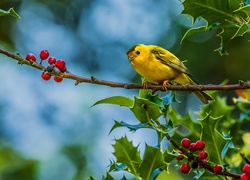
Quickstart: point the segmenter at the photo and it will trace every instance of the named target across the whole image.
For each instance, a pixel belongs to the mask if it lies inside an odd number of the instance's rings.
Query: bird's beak
[[[133,61],[134,58],[132,57],[130,57],[128,58],[129,62]]]
[[[127,55],[129,62],[133,61],[134,57],[131,52],[129,55],[128,53],[128,57]]]

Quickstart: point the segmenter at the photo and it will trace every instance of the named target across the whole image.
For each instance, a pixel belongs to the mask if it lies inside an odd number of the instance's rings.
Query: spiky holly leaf
[[[133,105],[133,100],[127,97],[123,96],[111,96],[113,97],[109,97],[98,101],[91,106],[94,106],[100,104],[111,104],[123,106],[128,107],[132,107]]]
[[[227,105],[226,101],[226,97],[220,97],[218,92],[215,92],[214,96],[214,101],[205,106],[203,106],[201,107],[201,111],[197,113],[201,118],[205,118],[210,111],[211,113],[209,114],[213,117],[221,117],[221,122],[229,123],[228,124],[229,127],[232,122],[233,124],[232,120],[233,120],[231,116],[232,112],[235,108],[236,107]]]
[[[111,104],[118,105],[122,106],[129,107],[139,121],[144,124],[144,123],[148,123],[151,119],[156,120],[162,115],[161,111],[162,103],[157,104],[149,100],[144,98],[134,97],[134,101],[131,99],[127,97],[123,96],[113,96],[98,101],[91,106],[94,106],[100,104]],[[157,97],[154,97],[154,100],[158,102],[161,100]]]
[[[130,108],[131,110],[139,121],[144,124],[145,123],[149,123],[149,122],[151,119],[156,120],[162,115],[161,109],[160,111],[161,106],[155,103],[154,103],[147,99],[135,97],[134,102],[134,104],[132,108]]]
[[[182,117],[178,114],[174,107],[170,105],[168,109],[167,114],[168,117],[177,128],[174,137],[175,140],[180,142],[184,136],[187,137],[188,137],[192,140],[193,139],[195,140],[199,139],[199,138],[201,134],[201,125],[190,116],[190,114],[185,115],[187,116]],[[188,133],[185,134],[185,135],[181,132],[185,129],[181,128],[183,125],[186,129],[187,128]],[[179,132],[179,126],[181,129]]]
[[[21,18],[15,11],[13,8],[11,8],[7,11],[3,11],[5,10],[0,9],[0,16],[12,16],[17,18]]]
[[[164,159],[164,160],[166,163],[170,163],[172,160],[176,158],[176,155],[175,155],[167,150],[163,153]]]
[[[181,12],[184,14],[188,14],[192,16],[195,21],[198,17],[202,17],[207,22],[207,26],[203,26],[196,28],[192,28],[187,31],[183,37],[182,41],[187,37],[195,33],[202,32],[219,28],[222,29],[218,35],[221,39],[220,47],[216,49],[222,56],[228,53],[225,50],[225,45],[233,39],[239,36],[243,36],[244,34],[249,32],[249,25],[248,21],[250,16],[250,6],[243,5],[245,1],[241,0],[233,0],[235,1],[227,0],[186,0],[183,2],[184,10]]]
[[[150,90],[142,89],[139,91],[139,97],[142,98],[147,99],[152,102],[160,106],[160,107],[164,107],[163,101],[159,96],[158,94],[152,94],[152,92]]]
[[[210,29],[207,28],[207,26],[201,26],[199,27],[191,28],[188,30],[187,31],[184,35],[181,40],[181,44],[184,40],[185,39],[190,36],[201,32],[204,32]]]
[[[181,14],[188,14],[192,16],[194,20],[195,21],[198,17],[202,17],[203,18],[207,21],[208,25],[209,26],[214,23],[222,20],[224,21],[225,19],[239,21],[239,17],[233,13],[233,12],[241,7],[242,0],[233,0],[235,1],[227,0],[185,0],[183,3],[184,9]]]
[[[217,49],[215,50],[217,51],[222,55],[227,54],[227,53],[224,48],[231,40],[239,36],[243,36],[244,34],[249,32],[249,25],[246,23],[237,24],[237,23],[229,21],[227,21],[214,28],[217,29],[219,28],[222,29],[221,31],[217,36],[221,38],[221,40],[220,47]]]
[[[121,127],[125,127],[129,129],[129,130],[134,132],[135,131],[142,128],[147,128],[151,127],[147,124],[149,123],[144,124],[140,124],[142,123],[136,125],[132,125],[122,121],[121,122],[115,121],[115,123],[111,129],[109,133],[109,134],[115,129]]]
[[[222,117],[217,117],[215,118],[210,115],[207,115],[205,118],[199,121],[201,124],[203,128],[202,129],[202,137],[201,139],[206,143],[206,147],[205,149],[209,155],[210,161],[217,164],[223,164],[223,159],[222,154],[224,157],[225,153],[226,153],[224,148],[227,142],[228,142],[232,139],[228,138],[225,138],[221,133],[220,134],[216,128],[216,124],[218,123],[221,118]]]
[[[152,179],[149,177],[151,177],[153,173],[157,168],[166,169],[168,165],[164,160],[164,158],[163,154],[160,149],[150,146],[146,145],[143,160],[141,164],[139,169],[140,173],[140,177],[143,179]]]
[[[136,176],[138,175],[138,170],[140,162],[142,161],[139,153],[138,148],[133,146],[132,142],[131,142],[126,138],[128,137],[123,137],[121,138],[116,140],[115,144],[113,146],[115,150],[115,152],[113,153],[116,158],[118,163],[121,163],[127,166],[129,172],[130,172]]]

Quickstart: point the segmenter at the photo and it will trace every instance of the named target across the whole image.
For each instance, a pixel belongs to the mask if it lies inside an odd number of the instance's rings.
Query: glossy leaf
[[[219,121],[227,121],[229,123],[232,118],[231,116],[232,112],[235,108],[236,107],[227,105],[225,97],[220,97],[218,93],[218,92],[213,96],[215,100],[215,101],[212,102],[205,106],[203,106],[201,107],[201,111],[198,113],[197,113],[202,119],[206,117],[209,112],[211,117],[221,117],[221,120]]]
[[[184,10],[181,12],[184,14],[188,14],[192,16],[195,21],[199,16],[203,18],[208,22],[208,26],[216,22],[227,19],[231,20],[233,19],[237,21],[238,21],[238,17],[233,13],[233,11],[239,8],[242,2],[241,0],[236,0],[232,1],[228,0],[186,0],[183,2]]]
[[[115,121],[115,123],[111,129],[109,133],[109,134],[115,129],[119,127],[125,127],[129,129],[129,130],[134,132],[135,131],[142,128],[146,128],[150,126],[146,123],[147,124],[141,124],[141,123],[136,125],[132,125],[122,121],[121,122]]]
[[[201,139],[205,142],[206,142],[206,147],[205,149],[209,155],[210,161],[217,164],[223,164],[223,163],[222,151],[224,150],[223,154],[224,152],[225,154],[225,150],[224,148],[227,142],[228,142],[232,139],[228,138],[226,138],[220,133],[218,131],[215,127],[216,127],[216,125],[221,118],[222,117],[219,117],[215,118],[210,115],[207,115],[204,119],[200,120],[200,122],[203,128],[202,137]]]
[[[190,36],[198,33],[207,31],[208,30],[207,26],[199,26],[201,27],[190,28],[184,35],[181,40],[181,44],[184,40],[185,39]]]
[[[143,179],[147,179],[149,180],[154,171],[158,168],[166,169],[168,165],[164,160],[163,154],[160,150],[160,149],[150,146],[146,145],[142,163],[141,164],[139,169],[140,171],[140,175],[142,178]]]
[[[173,106],[169,106],[168,112],[168,116],[171,120],[174,125],[177,126],[183,126],[189,130],[189,133],[187,134],[185,134],[185,137],[188,137],[192,139],[199,139],[201,135],[202,128],[200,124],[191,117],[190,114],[185,115],[187,116],[182,117],[179,115]],[[174,138],[178,143],[178,141],[180,142],[184,135],[177,129],[179,128],[177,128],[176,132],[174,136]]]
[[[116,143],[113,146],[115,150],[114,154],[117,160],[117,162],[121,163],[127,166],[128,167],[128,171],[135,175],[136,177],[138,174],[138,170],[139,164],[141,161],[140,155],[137,148],[133,146],[132,142],[128,141],[127,137],[123,137],[119,139],[116,139]]]
[[[94,106],[100,104],[111,104],[123,106],[128,107],[132,107],[133,105],[133,100],[127,97],[123,96],[111,96],[113,97],[109,97],[98,101],[91,106]]]
[[[17,18],[21,18],[15,11],[13,8],[11,8],[7,11],[3,11],[5,10],[0,9],[0,16],[12,16]]]
[[[134,105],[131,109],[131,110],[139,121],[144,124],[149,122],[151,119],[156,120],[162,115],[162,111],[161,113],[160,108],[161,106],[154,103],[147,99],[135,97],[134,101]]]
[[[188,14],[193,17],[194,22],[198,17],[202,17],[207,23],[207,25],[190,29],[186,32],[181,41],[182,41],[189,36],[193,34],[210,30],[214,30],[220,28],[221,30],[218,36],[222,39],[219,48],[215,49],[222,55],[227,54],[225,47],[231,40],[239,36],[243,36],[244,34],[249,32],[250,27],[249,26],[250,10],[250,6],[244,5],[245,1],[239,0],[232,0],[234,1],[228,0],[186,0],[183,2],[184,10],[181,12],[184,14]]]
[[[147,99],[152,102],[156,104],[161,107],[164,107],[164,105],[163,101],[159,96],[158,94],[152,94],[150,90],[141,89],[139,92],[139,97],[142,98]]]

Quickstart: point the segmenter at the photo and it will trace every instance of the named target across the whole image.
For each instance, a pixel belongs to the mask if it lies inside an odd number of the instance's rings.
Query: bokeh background
[[[47,49],[53,57],[66,60],[68,70],[75,74],[85,77],[95,76],[100,79],[128,83],[140,83],[141,79],[129,63],[126,57],[126,52],[132,45],[140,43],[159,45],[169,50],[182,60],[188,60],[186,65],[197,79],[199,84],[219,84],[225,80],[229,83],[236,83],[240,80],[249,80],[249,44],[247,35],[235,39],[226,46],[229,56],[221,56],[213,50],[219,47],[220,38],[216,36],[216,32],[201,33],[190,37],[180,44],[181,39],[188,28],[193,27],[192,20],[189,16],[180,14],[183,8],[179,0],[87,0],[64,0],[60,1],[38,0],[10,0],[0,0],[0,9],[7,10],[13,6],[22,19],[6,16],[0,18],[0,48],[15,53],[19,53],[24,57],[30,52],[38,56],[41,50]],[[21,66],[15,61],[0,54],[0,175],[0,179],[34,179],[51,180],[86,179],[91,176],[100,180],[105,173],[110,162],[114,158],[112,145],[114,139],[126,135],[133,141],[134,145],[140,144],[142,151],[145,144],[155,145],[155,134],[149,131],[139,131],[132,134],[125,129],[116,130],[109,135],[109,132],[115,120],[136,123],[135,119],[129,110],[109,105],[102,105],[91,107],[95,102],[103,98],[115,95],[121,95],[131,97],[138,94],[138,90],[128,90],[88,84],[81,84],[75,86],[73,81],[65,79],[62,83],[55,83],[52,79],[48,82],[41,79],[41,72],[25,65]],[[198,111],[201,103],[196,97],[191,94],[180,92],[177,97],[183,102],[175,105],[180,113],[184,114],[190,111]],[[228,96],[227,102],[232,104],[231,99],[236,93],[232,92],[222,92],[221,96]],[[194,26],[205,24],[201,19]]]

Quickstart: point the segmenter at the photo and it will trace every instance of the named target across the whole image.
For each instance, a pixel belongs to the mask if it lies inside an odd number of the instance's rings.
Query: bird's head
[[[129,61],[131,62],[136,59],[139,59],[136,57],[142,56],[142,55],[144,52],[146,48],[145,48],[146,46],[142,44],[138,44],[133,46],[127,51],[127,56]]]

